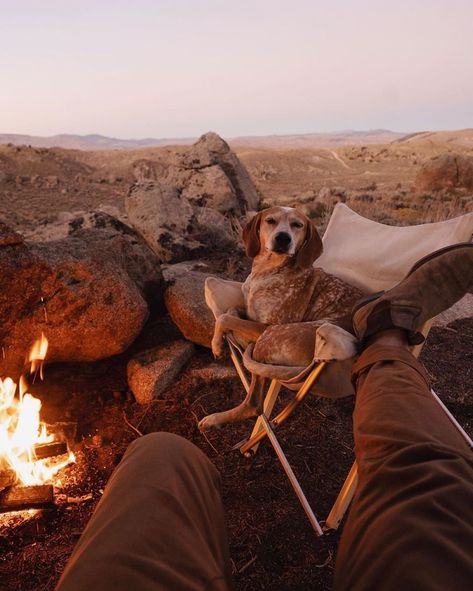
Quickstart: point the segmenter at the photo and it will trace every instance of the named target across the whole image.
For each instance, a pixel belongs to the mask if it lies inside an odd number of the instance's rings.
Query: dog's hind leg
[[[250,388],[245,398],[242,403],[235,407],[226,411],[212,414],[205,417],[199,422],[199,429],[203,431],[220,426],[227,423],[238,422],[248,418],[254,417],[261,413],[263,408],[264,394],[266,380],[259,376],[253,374],[251,381]]]

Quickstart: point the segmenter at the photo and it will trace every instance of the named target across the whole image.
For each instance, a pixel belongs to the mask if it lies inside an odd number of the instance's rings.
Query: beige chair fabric
[[[418,260],[436,250],[455,243],[469,241],[473,233],[473,213],[468,214],[442,222],[403,227],[386,225],[364,218],[344,204],[338,203],[335,207],[323,238],[324,252],[315,263],[315,267],[320,267],[368,293],[390,289],[404,277]]]

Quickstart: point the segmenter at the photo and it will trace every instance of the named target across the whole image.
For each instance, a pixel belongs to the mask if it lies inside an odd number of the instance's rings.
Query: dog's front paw
[[[217,419],[217,415],[220,413],[213,413],[215,414],[208,415],[201,420],[198,424],[198,427],[200,431],[206,431],[212,428],[215,428],[220,426],[220,425]]]
[[[224,353],[224,338],[222,337],[215,337],[212,339],[211,346],[212,352],[214,356],[215,359],[219,359],[223,357]]]

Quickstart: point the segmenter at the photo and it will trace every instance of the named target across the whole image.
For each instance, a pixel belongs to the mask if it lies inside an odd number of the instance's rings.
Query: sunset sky
[[[61,133],[95,133],[124,138],[196,136],[211,129],[226,137],[362,129],[387,128],[400,131],[473,127],[473,0],[99,0],[0,0],[0,133],[51,135]]]

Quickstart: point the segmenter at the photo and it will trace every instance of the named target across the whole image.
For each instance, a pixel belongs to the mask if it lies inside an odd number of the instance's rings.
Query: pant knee
[[[199,465],[204,469],[210,471],[215,478],[219,479],[219,473],[213,464],[209,459],[195,444],[181,436],[168,432],[154,432],[145,435],[133,441],[129,446],[123,458],[122,463],[138,462],[152,464],[156,461],[168,463],[171,462],[175,466],[188,464]]]
[[[193,444],[184,438],[173,433],[162,431],[164,432],[155,432],[149,433],[133,441],[129,446],[127,450],[127,453],[132,450],[137,449],[146,449],[150,448],[163,449],[173,449],[177,450],[189,446],[193,446]]]

